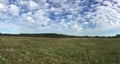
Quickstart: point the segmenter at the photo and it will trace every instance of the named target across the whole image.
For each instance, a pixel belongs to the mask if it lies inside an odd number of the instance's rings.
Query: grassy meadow
[[[46,38],[34,37],[30,37],[6,36],[0,36],[0,64],[120,64],[120,39],[118,38]]]

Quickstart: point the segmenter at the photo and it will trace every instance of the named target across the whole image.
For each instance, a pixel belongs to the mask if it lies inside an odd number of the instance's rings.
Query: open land
[[[10,36],[1,36],[0,39],[0,64],[120,64],[120,38],[51,38],[33,37],[28,37]]]

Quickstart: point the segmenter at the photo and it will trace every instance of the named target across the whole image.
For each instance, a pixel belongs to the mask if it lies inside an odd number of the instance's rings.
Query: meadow
[[[27,37],[9,36],[0,36],[0,64],[120,64],[120,38],[50,38],[32,37]]]

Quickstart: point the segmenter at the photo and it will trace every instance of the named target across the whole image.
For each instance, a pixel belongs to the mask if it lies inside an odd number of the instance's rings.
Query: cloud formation
[[[10,29],[12,29],[17,32],[21,33],[22,32],[31,32],[29,33],[35,32],[39,33],[43,32],[60,33],[66,34],[83,35],[105,35],[103,34],[111,31],[111,34],[115,33],[119,33],[120,25],[120,1],[118,0],[61,0],[23,0],[1,0],[0,3],[0,31],[4,33],[3,29],[6,30],[4,29],[8,30],[8,34]],[[14,27],[4,27],[7,26],[13,26],[14,24]],[[110,34],[105,34],[108,35]],[[17,30],[16,28],[17,26]]]

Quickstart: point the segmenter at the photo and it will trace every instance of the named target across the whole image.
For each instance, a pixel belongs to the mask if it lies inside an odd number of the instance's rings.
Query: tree
[[[115,37],[120,38],[120,34],[116,34],[118,35]]]

